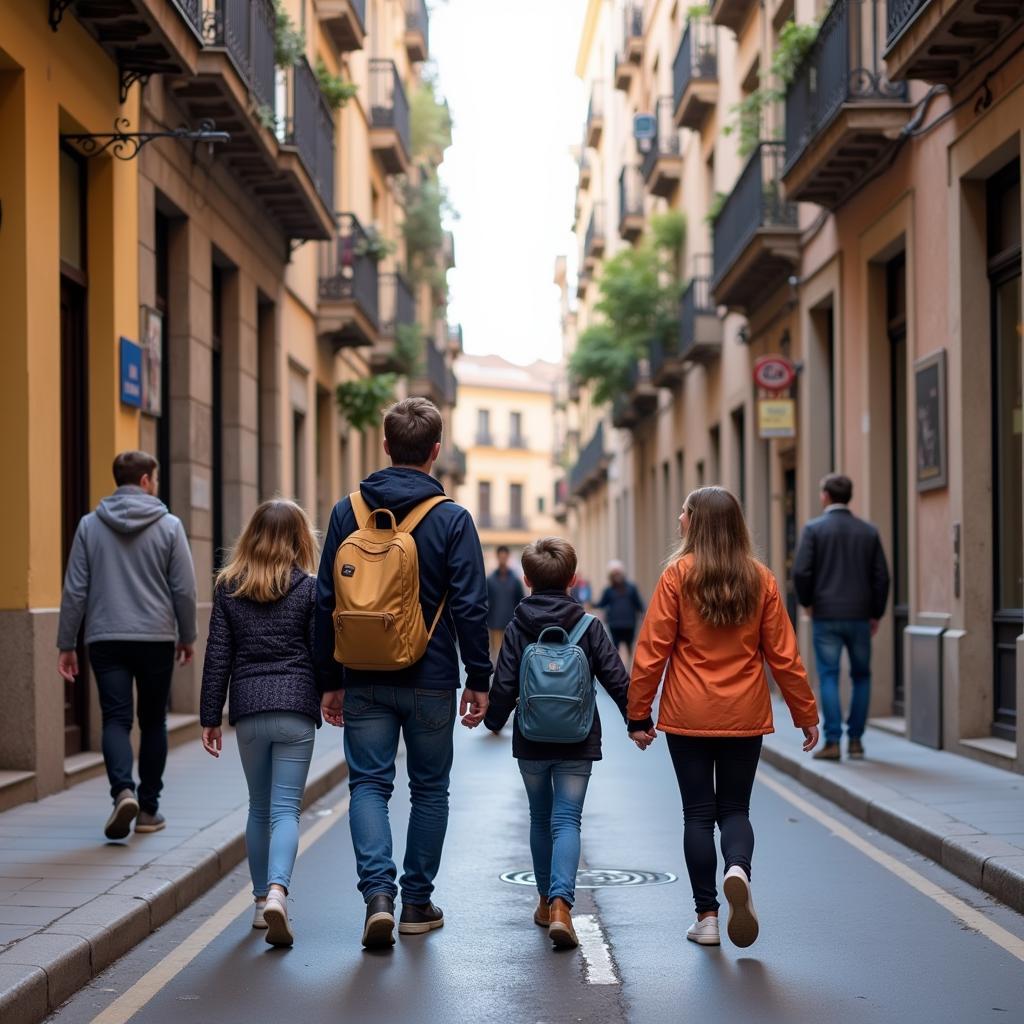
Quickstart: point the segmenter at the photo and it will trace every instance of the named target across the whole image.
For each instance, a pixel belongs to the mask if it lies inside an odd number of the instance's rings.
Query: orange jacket
[[[682,578],[692,560],[689,556],[669,566],[662,574],[644,620],[637,645],[628,696],[628,712],[631,728],[649,728],[653,702],[664,677],[657,728],[663,732],[700,736],[752,736],[774,732],[771,702],[764,667],[767,661],[798,728],[818,724],[817,708],[799,652],[796,637],[772,573],[762,566],[764,586],[760,610],[749,622],[737,627],[714,627],[702,620],[695,609],[684,604],[681,589]]]

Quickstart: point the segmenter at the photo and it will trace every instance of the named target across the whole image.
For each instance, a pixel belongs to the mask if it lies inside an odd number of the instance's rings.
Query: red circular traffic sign
[[[794,382],[796,375],[795,368],[789,359],[779,355],[766,355],[757,359],[754,365],[753,375],[756,385],[767,392],[780,392],[790,387]]]

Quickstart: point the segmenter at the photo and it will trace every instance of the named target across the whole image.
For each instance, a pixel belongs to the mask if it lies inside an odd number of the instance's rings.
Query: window
[[[292,493],[295,500],[302,503],[304,493],[304,477],[303,468],[305,444],[305,434],[306,416],[304,412],[293,408],[292,419]]]
[[[678,450],[676,454],[676,495],[674,516],[678,516],[687,494],[685,483],[684,464],[684,451]]]
[[[224,270],[215,263],[212,267],[212,281],[211,392],[211,437],[212,443],[211,464],[211,480],[213,564],[215,570],[222,566],[225,558],[223,516],[223,416],[222,412],[223,373],[222,356],[224,324]]]
[[[485,446],[491,445],[492,441],[490,427],[490,411],[486,409],[479,409],[477,417],[477,444]]]
[[[746,512],[746,446],[745,423],[745,407],[739,406],[731,415],[734,437],[735,454],[736,458],[734,471],[736,494],[741,504]]]
[[[490,481],[478,481],[478,522],[481,527],[488,527],[492,525],[491,502],[491,485]]]
[[[708,484],[716,484],[720,481],[721,459],[721,446],[720,429],[719,425],[714,425],[709,432],[709,457],[707,470],[709,477]]]
[[[514,528],[525,528],[525,522],[523,514],[523,485],[520,483],[511,483],[509,491],[510,526]]]
[[[522,412],[515,411],[510,413],[509,440],[509,447],[514,448],[521,448],[526,447],[522,432]]]
[[[537,504],[537,509],[539,514],[543,515],[545,511],[545,500],[543,496],[538,497]]]

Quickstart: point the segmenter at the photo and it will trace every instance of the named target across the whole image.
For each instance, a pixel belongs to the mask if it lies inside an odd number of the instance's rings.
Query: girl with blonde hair
[[[306,513],[292,501],[278,499],[262,502],[246,525],[226,566],[217,575],[202,681],[201,710],[204,749],[217,758],[222,750],[222,713],[227,698],[230,724],[236,727],[238,747],[249,790],[249,814],[245,837],[256,905],[252,927],[267,929],[267,943],[287,946],[294,942],[287,911],[287,896],[298,847],[298,825],[302,799],[314,744],[315,730],[322,724],[313,664],[313,620],[315,591],[316,541]]]
[[[630,734],[639,745],[657,737],[651,716],[655,696],[662,687],[657,730],[665,733],[682,798],[684,815],[684,854],[698,916],[686,937],[701,945],[719,945],[714,828],[718,822],[725,870],[723,892],[731,907],[727,933],[734,944],[745,948],[756,940],[759,928],[751,896],[750,877],[754,838],[749,819],[749,804],[764,734],[774,732],[771,701],[765,671],[767,663],[810,752],[818,742],[818,710],[798,650],[796,638],[773,574],[755,558],[741,507],[734,495],[722,487],[703,487],[688,495],[679,518],[682,543],[662,574],[641,629],[630,683],[628,709]]]

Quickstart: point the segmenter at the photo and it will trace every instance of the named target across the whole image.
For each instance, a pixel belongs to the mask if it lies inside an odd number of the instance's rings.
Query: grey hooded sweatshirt
[[[196,587],[192,557],[183,525],[158,498],[133,485],[125,485],[100,502],[96,510],[82,518],[77,528],[65,577],[58,632],[58,648],[73,651],[84,615],[86,643],[111,640],[195,642],[196,636]]]

